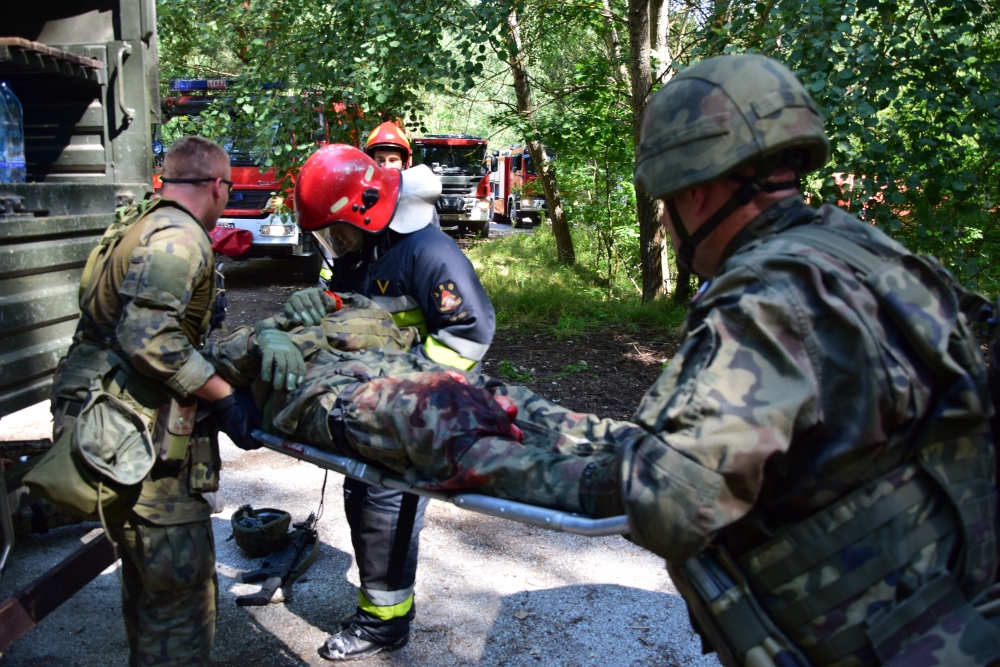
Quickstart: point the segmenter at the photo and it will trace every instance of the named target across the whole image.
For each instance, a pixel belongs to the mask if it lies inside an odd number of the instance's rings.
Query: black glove
[[[228,435],[238,447],[244,450],[258,449],[262,446],[251,437],[252,430],[262,427],[262,416],[258,410],[253,399],[249,394],[238,391],[234,392],[228,396],[210,404],[210,408],[216,417],[220,430]]]

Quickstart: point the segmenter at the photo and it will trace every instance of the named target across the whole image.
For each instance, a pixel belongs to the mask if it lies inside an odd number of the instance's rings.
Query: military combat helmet
[[[823,119],[817,104],[790,70],[779,62],[757,55],[734,55],[708,59],[680,72],[651,99],[644,116],[635,179],[653,199],[667,199],[682,191],[703,185],[730,174],[745,165],[758,163],[796,148],[806,157],[799,170],[800,175],[821,167],[830,157],[829,143],[823,128]]]
[[[750,202],[760,192],[774,192],[798,186],[798,177],[824,165],[831,153],[818,106],[792,72],[780,63],[756,54],[710,58],[679,73],[653,97],[644,115],[635,180],[652,198],[663,199],[681,245],[677,250],[678,263],[690,269],[695,249],[737,208]],[[678,193],[728,177],[740,183],[739,189],[692,234],[680,221],[673,198]],[[779,167],[790,167],[795,173],[795,180],[781,183],[768,182],[771,175]],[[753,176],[735,173],[749,164],[756,166]]]
[[[263,557],[283,547],[286,541],[291,521],[290,514],[282,510],[267,508],[255,510],[249,505],[244,505],[234,512],[231,521],[233,536],[237,544],[247,557],[252,558]]]

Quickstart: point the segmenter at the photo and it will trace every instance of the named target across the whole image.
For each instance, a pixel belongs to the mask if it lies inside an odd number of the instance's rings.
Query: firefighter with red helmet
[[[408,167],[411,151],[410,144],[404,130],[392,122],[383,122],[370,133],[365,145],[364,151],[370,157],[381,167],[401,171]],[[336,269],[335,259],[326,248],[322,248],[323,254],[326,261],[320,271],[320,286],[325,286],[333,276]],[[433,222],[435,227],[440,227],[436,212]]]
[[[402,170],[407,168],[411,152],[409,141],[403,129],[391,122],[384,122],[372,131],[365,144],[365,152],[381,167]]]
[[[300,171],[295,192],[295,211],[303,230],[312,232],[335,259],[335,272],[328,287],[336,292],[358,292],[390,311],[397,325],[418,327],[422,341],[410,351],[440,363],[464,370],[476,369],[492,341],[495,329],[495,312],[469,260],[450,237],[433,224],[442,183],[425,164],[403,171],[381,166],[362,151],[344,144],[322,147],[307,160]],[[342,631],[329,638],[319,650],[321,657],[336,661],[363,658],[385,650],[396,650],[406,644],[413,615],[418,540],[428,499],[347,479],[344,484],[345,506],[361,582],[357,611],[342,621]],[[285,314],[307,325],[317,324],[330,298],[323,289],[315,288],[294,294],[285,307]],[[388,133],[384,123],[367,143],[377,151]]]

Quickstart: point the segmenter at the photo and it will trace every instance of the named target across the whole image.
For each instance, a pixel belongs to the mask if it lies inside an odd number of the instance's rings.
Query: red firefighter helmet
[[[378,233],[385,229],[394,215],[400,192],[401,176],[398,170],[380,168],[371,158],[355,147],[343,144],[332,144],[322,148],[311,155],[300,170],[295,186],[295,209],[299,224],[304,231],[317,231],[338,223],[345,223],[369,233]]]
[[[374,154],[377,149],[387,149],[403,151],[402,161],[405,168],[411,153],[410,143],[404,131],[393,122],[384,122],[372,131],[365,144],[365,153],[374,159]]]

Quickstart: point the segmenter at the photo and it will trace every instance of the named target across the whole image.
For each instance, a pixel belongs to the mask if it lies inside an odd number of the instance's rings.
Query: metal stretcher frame
[[[599,519],[573,513],[550,509],[480,494],[468,493],[447,494],[415,487],[402,479],[388,475],[364,462],[326,452],[318,448],[269,434],[261,430],[254,430],[252,434],[254,439],[266,447],[283,454],[376,486],[398,490],[450,503],[460,508],[529,525],[582,536],[595,537],[625,534],[629,533],[626,515]]]

